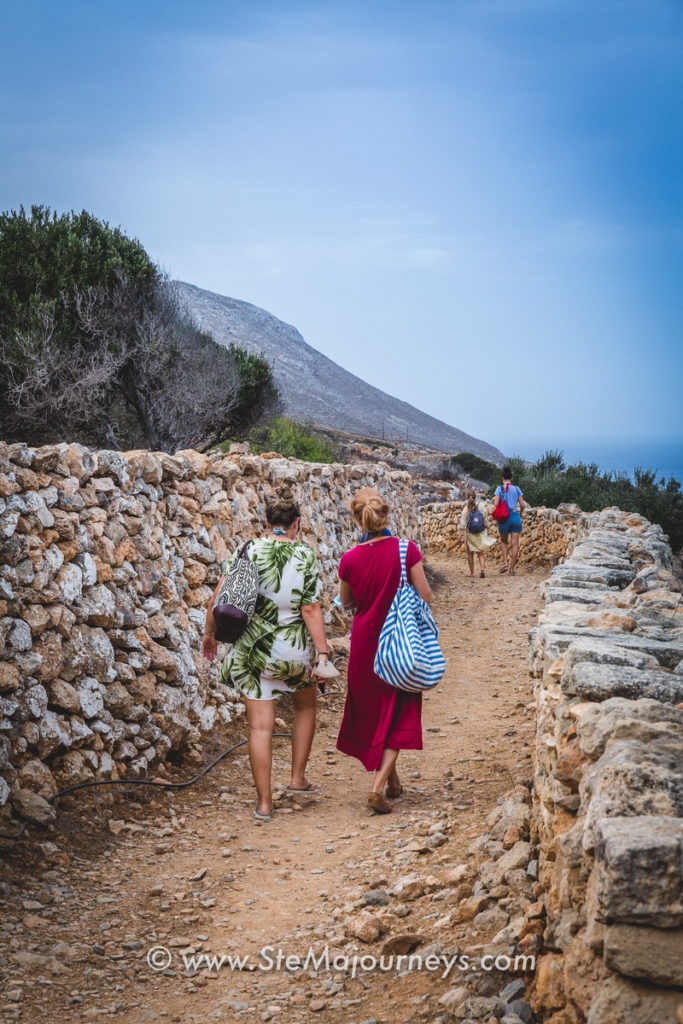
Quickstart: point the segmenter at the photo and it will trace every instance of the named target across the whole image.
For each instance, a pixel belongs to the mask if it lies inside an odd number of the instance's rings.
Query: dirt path
[[[0,1000],[0,1019],[39,1022],[49,1013],[64,1022],[97,1020],[112,1014],[124,1024],[161,1020],[184,1022],[268,1020],[297,1024],[318,1018],[330,1024],[435,1020],[443,1010],[437,999],[458,980],[431,970],[404,974],[370,969],[353,977],[345,970],[231,970],[186,972],[180,953],[251,955],[254,965],[265,965],[257,950],[266,945],[292,956],[329,948],[330,954],[377,953],[392,935],[414,934],[433,950],[471,950],[490,937],[456,921],[457,889],[437,880],[440,873],[459,864],[500,794],[529,778],[533,717],[526,635],[539,610],[541,571],[469,581],[460,565],[446,559],[431,560],[443,577],[435,609],[449,665],[444,683],[424,702],[425,751],[402,754],[398,766],[407,791],[389,816],[374,816],[365,810],[368,781],[358,763],[336,752],[334,744],[343,700],[340,688],[324,700],[309,775],[323,786],[321,797],[281,797],[272,823],[260,826],[252,818],[253,797],[245,749],[240,750],[201,783],[180,793],[157,790],[142,799],[142,788],[110,804],[101,789],[71,800],[62,810],[54,834],[45,833],[15,848],[0,865],[7,880],[0,929],[0,971],[6,978]],[[386,895],[401,877],[415,873],[433,877],[432,893],[413,901]],[[368,921],[364,901],[383,927],[380,941],[365,942],[348,932]],[[167,947],[172,965],[165,971],[152,971],[145,958],[154,946]],[[281,740],[276,745],[275,780],[286,782],[287,748]],[[246,735],[240,722],[234,736]]]

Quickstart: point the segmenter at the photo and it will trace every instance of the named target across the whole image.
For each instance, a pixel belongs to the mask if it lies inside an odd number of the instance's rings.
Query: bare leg
[[[481,575],[483,576],[485,572],[485,568],[484,553],[480,551],[478,555],[479,566]]]
[[[386,786],[386,796],[391,799],[395,799],[401,796],[403,792],[403,787],[397,772],[396,766],[395,765],[389,776]]]
[[[249,758],[258,798],[257,808],[260,813],[270,814],[272,810],[272,788],[271,779],[272,757],[272,736],[275,718],[274,700],[259,701],[245,698],[250,731],[249,738]]]
[[[466,550],[469,569],[469,573],[470,577],[474,577],[474,555],[472,551],[471,552],[467,546]]]
[[[510,534],[510,546],[511,550],[510,563],[510,571],[513,572],[516,566],[519,554],[520,538],[520,534],[516,533]]]
[[[395,769],[399,751],[387,748],[383,752],[380,768],[376,771],[373,784],[372,791],[384,796],[384,788],[390,776]]]
[[[508,536],[504,535],[500,534],[500,540],[502,551],[502,560],[504,568],[509,568],[509,559]]]
[[[292,729],[292,770],[290,786],[296,789],[304,789],[308,784],[305,774],[314,736],[316,723],[316,713],[317,685],[311,685],[305,689],[291,694],[294,708],[294,719]]]

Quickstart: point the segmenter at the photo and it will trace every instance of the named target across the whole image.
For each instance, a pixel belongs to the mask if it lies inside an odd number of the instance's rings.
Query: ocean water
[[[596,441],[552,441],[545,443],[520,443],[512,452],[532,461],[537,460],[549,449],[561,449],[564,453],[565,462],[569,465],[580,462],[597,464],[602,472],[625,473],[632,476],[634,468],[655,471],[658,479],[662,476],[666,479],[673,477],[683,485],[683,439],[663,442],[653,442],[611,443]],[[510,451],[510,444],[505,447]]]

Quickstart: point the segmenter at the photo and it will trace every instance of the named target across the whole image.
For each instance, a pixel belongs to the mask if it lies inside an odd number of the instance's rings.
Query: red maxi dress
[[[398,537],[388,537],[375,542],[359,545],[344,554],[340,562],[339,577],[348,583],[354,598],[356,610],[352,626],[346,702],[336,746],[342,752],[358,759],[369,772],[379,769],[384,748],[422,750],[421,695],[400,691],[386,683],[374,673],[373,668],[380,633],[400,581],[401,574]],[[409,541],[407,553],[408,569],[422,559],[419,548]]]

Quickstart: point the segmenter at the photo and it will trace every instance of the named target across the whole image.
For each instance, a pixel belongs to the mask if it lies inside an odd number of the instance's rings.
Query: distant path
[[[157,791],[143,803],[120,801],[109,807],[96,796],[77,803],[60,816],[55,852],[27,858],[33,877],[11,893],[0,928],[0,947],[19,953],[55,955],[52,961],[13,963],[0,1001],[1,1017],[39,1024],[48,1012],[62,1022],[99,1020],[113,1014],[123,1024],[152,1020],[186,1022],[274,1020],[289,1024],[317,1019],[336,1024],[430,1020],[443,1011],[436,999],[458,979],[447,982],[425,973],[403,977],[377,972],[355,979],[321,971],[316,978],[303,973],[221,971],[216,978],[155,975],[143,959],[154,944],[169,946],[177,966],[179,947],[218,953],[254,954],[264,944],[302,955],[310,945],[341,951],[348,941],[343,922],[359,913],[347,904],[371,888],[389,889],[400,876],[415,871],[425,874],[459,864],[500,793],[529,777],[533,720],[526,634],[539,611],[542,572],[525,570],[514,578],[500,577],[492,563],[488,579],[467,580],[462,564],[445,557],[429,561],[443,576],[435,609],[450,667],[443,683],[425,703],[425,751],[402,754],[398,766],[407,791],[390,816],[371,816],[364,807],[370,783],[358,764],[333,749],[343,697],[335,694],[324,701],[309,775],[323,786],[322,797],[283,799],[271,825],[259,826],[251,818],[254,798],[244,749],[193,789],[170,795]],[[387,932],[413,931],[448,948],[477,940],[448,919],[454,897],[434,901],[428,896],[409,905],[406,918],[387,917]],[[428,832],[443,829],[450,841],[426,855],[405,848]],[[275,780],[286,781],[287,748],[276,743]],[[15,855],[9,863],[15,881],[25,867]],[[363,952],[378,952],[381,942],[361,947]]]

